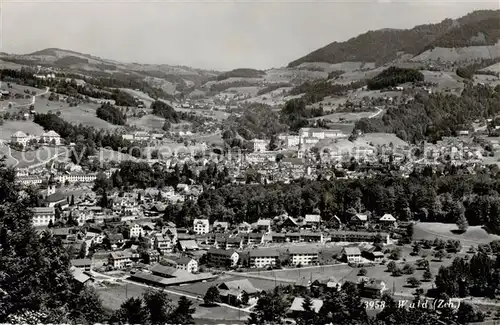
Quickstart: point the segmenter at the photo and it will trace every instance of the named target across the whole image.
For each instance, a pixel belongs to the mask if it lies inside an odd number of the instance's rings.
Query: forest
[[[290,92],[291,95],[295,95],[304,94],[301,98],[307,105],[316,103],[322,101],[325,97],[329,96],[334,97],[338,97],[345,96],[348,90],[351,90],[363,87],[365,85],[365,81],[363,79],[362,81],[354,82],[348,85],[337,84],[326,81],[306,82],[300,85],[293,88]]]
[[[493,89],[483,85],[467,85],[460,96],[445,93],[423,94],[417,94],[411,102],[394,107],[387,111],[381,119],[362,119],[356,123],[355,128],[365,132],[381,132],[394,133],[403,140],[415,143],[422,140],[434,142],[446,136],[456,136],[457,131],[470,129],[473,121],[477,119],[486,119],[497,115],[500,111],[500,85]]]
[[[373,90],[378,90],[396,86],[403,83],[412,82],[424,81],[424,76],[420,71],[413,69],[408,69],[395,67],[391,67],[384,70],[380,73],[371,79],[367,81],[368,89]]]
[[[457,68],[456,73],[459,76],[466,79],[473,79],[474,74],[480,74],[498,76],[498,72],[494,72],[486,70],[480,71],[481,70],[496,63],[500,62],[499,58],[495,59],[483,59],[477,62],[472,63],[468,65]]]
[[[127,119],[126,114],[122,113],[120,109],[108,103],[103,103],[96,111],[96,113],[97,117],[101,119],[109,122],[116,125],[126,125],[126,121]]]
[[[220,81],[231,78],[258,78],[266,74],[265,73],[265,72],[260,70],[244,68],[239,68],[241,69],[236,69],[223,73],[218,76],[217,75],[217,80]]]

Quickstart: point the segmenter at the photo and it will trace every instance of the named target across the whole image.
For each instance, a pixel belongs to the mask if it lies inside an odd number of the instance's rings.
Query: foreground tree
[[[217,287],[215,286],[211,286],[207,291],[204,297],[204,303],[207,305],[211,306],[215,304],[216,303],[221,302],[220,295],[220,293]]]
[[[144,306],[149,315],[149,321],[153,324],[163,324],[168,322],[170,313],[172,312],[171,300],[165,292],[156,290],[149,289],[149,290],[145,292],[143,296]]]
[[[195,312],[195,308],[192,307],[193,303],[184,296],[181,297],[178,302],[178,304],[169,317],[168,323],[173,324],[194,324],[193,315]]]

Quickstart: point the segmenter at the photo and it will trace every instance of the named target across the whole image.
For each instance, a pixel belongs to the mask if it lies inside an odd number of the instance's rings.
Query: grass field
[[[5,120],[3,124],[0,127],[0,139],[10,141],[11,137],[15,132],[20,131],[24,132],[24,133],[32,135],[39,136],[45,132],[42,127],[32,121],[17,121]]]
[[[147,131],[158,132],[163,132],[162,128],[164,124],[165,120],[166,119],[150,114],[149,114],[139,118],[128,118],[127,120],[127,124]]]
[[[101,119],[96,116],[96,110],[101,105],[90,103],[79,104],[77,107],[69,107],[67,103],[50,101],[37,97],[35,104],[35,109],[37,113],[46,113],[50,112],[55,113],[59,112],[61,113],[60,117],[66,121],[75,124],[81,124],[94,127],[94,128],[112,130],[118,128],[119,126],[109,123]]]
[[[500,236],[489,234],[479,226],[472,226],[463,234],[456,234],[451,231],[459,229],[455,224],[429,223],[420,222],[414,225],[414,240],[440,238],[446,240],[450,239],[459,240],[462,242],[462,246],[467,246],[488,243],[493,240],[499,240]]]
[[[35,151],[29,151],[23,152],[12,150],[10,155],[18,161],[16,167],[21,168],[26,168],[31,166],[36,165],[42,164],[47,162],[51,159],[61,154],[63,155],[60,159],[64,158],[64,155],[70,152],[63,147],[42,147]]]
[[[103,302],[104,307],[113,310],[117,310],[125,300],[132,297],[137,298],[141,296],[148,288],[148,287],[131,284],[114,284],[104,287],[98,287],[97,291]],[[236,310],[221,306],[209,307],[201,306],[199,301],[191,300],[196,310],[194,317],[196,319],[205,319],[215,321],[232,321],[245,320],[248,314],[242,312],[240,313]],[[180,297],[179,295],[169,294],[169,298],[171,299],[173,304],[176,304]]]

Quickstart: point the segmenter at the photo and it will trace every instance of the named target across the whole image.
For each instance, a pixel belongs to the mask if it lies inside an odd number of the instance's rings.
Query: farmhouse
[[[186,271],[190,273],[196,273],[198,270],[198,262],[195,260],[191,258],[187,257],[182,257],[178,258],[170,258],[165,260],[170,263],[175,265],[176,269],[182,270]]]
[[[41,139],[42,139],[44,143],[58,145],[62,144],[61,143],[61,138],[59,134],[52,130],[49,130],[51,131],[42,134]]]
[[[72,259],[71,261],[71,265],[76,268],[81,269],[79,270],[90,272],[92,267],[92,260],[90,259]]]
[[[359,248],[357,247],[344,247],[341,254],[342,254],[343,259],[349,263],[360,263],[361,261],[361,252]]]
[[[116,269],[120,269],[124,268],[129,267],[132,265],[132,253],[127,251],[117,251],[109,254],[108,261],[109,265]]]
[[[243,294],[247,294],[250,298],[254,297],[258,294],[259,290],[254,287],[251,282],[247,278],[242,280],[237,280],[225,282],[219,284],[218,289],[221,297],[223,301],[229,304],[236,305],[243,300]]]

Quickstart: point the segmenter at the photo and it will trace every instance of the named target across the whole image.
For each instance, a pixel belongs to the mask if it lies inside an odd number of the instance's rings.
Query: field
[[[11,137],[15,132],[20,131],[24,132],[24,133],[32,135],[39,136],[45,132],[42,127],[32,121],[17,121],[5,120],[3,124],[0,127],[0,140],[10,141]]]
[[[49,101],[46,99],[37,98],[35,104],[35,109],[37,113],[46,113],[50,112],[55,113],[59,112],[61,113],[60,117],[66,121],[75,124],[81,124],[87,126],[91,126],[98,129],[112,130],[120,127],[112,124],[101,119],[96,116],[96,111],[99,106],[98,104],[90,103],[79,104],[77,107],[69,107],[68,103]]]
[[[310,119],[313,120],[317,120],[321,119],[328,120],[334,122],[344,121],[348,121],[352,122],[357,121],[363,118],[369,118],[373,115],[377,113],[376,111],[370,111],[370,112],[348,113],[334,113],[327,115],[322,116],[315,118]]]
[[[134,297],[135,298],[139,297],[148,289],[147,287],[133,284],[112,284],[105,287],[98,287],[97,291],[103,302],[104,307],[113,310],[118,309],[123,302],[128,298]],[[248,314],[243,312],[225,307],[218,306],[214,307],[207,307],[201,306],[199,301],[192,300],[193,304],[196,309],[194,316],[195,319],[199,319],[216,321],[232,321],[245,320]],[[169,294],[169,297],[172,301],[172,303],[176,304],[181,295]]]
[[[425,71],[421,71],[424,76],[426,82],[438,83],[438,90],[442,90],[446,88],[453,89],[457,88],[461,90],[465,86],[460,80],[461,78],[456,75],[455,72],[447,72]]]
[[[142,129],[146,131],[159,132],[163,132],[162,128],[164,124],[165,120],[166,119],[150,114],[149,114],[139,118],[129,118],[127,119],[127,123],[128,125],[138,127],[136,128]]]
[[[427,239],[433,239],[437,237],[445,240],[452,239],[461,241],[463,246],[467,246],[488,243],[493,240],[499,240],[500,236],[489,234],[479,226],[472,226],[463,234],[456,234],[451,231],[454,230],[458,230],[457,226],[454,224],[432,223],[425,223],[421,222],[414,225],[414,240]]]
[[[362,136],[363,137],[357,138],[360,140],[365,141],[369,144],[373,145],[374,146],[381,145],[379,146],[388,145],[391,143],[395,146],[393,147],[401,146],[405,146],[409,144],[403,140],[399,138],[394,134],[388,133],[367,133]]]
[[[149,94],[144,93],[141,91],[134,90],[126,88],[120,88],[120,90],[129,94],[135,97],[144,102],[144,104],[148,109],[154,101],[155,100],[148,95]]]
[[[42,147],[35,151],[29,151],[23,152],[12,150],[10,155],[19,162],[15,166],[19,168],[24,168],[31,167],[35,165],[39,165],[44,164],[56,156],[61,155],[61,159],[68,155],[69,151],[64,147]]]

